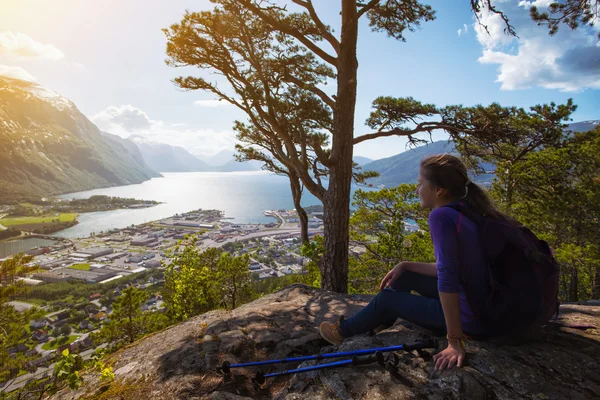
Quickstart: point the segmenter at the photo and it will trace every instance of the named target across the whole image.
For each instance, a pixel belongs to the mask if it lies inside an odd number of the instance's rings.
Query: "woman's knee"
[[[389,313],[390,310],[394,310],[401,306],[405,293],[396,291],[388,288],[381,291],[374,297],[372,301],[376,311],[383,313]]]

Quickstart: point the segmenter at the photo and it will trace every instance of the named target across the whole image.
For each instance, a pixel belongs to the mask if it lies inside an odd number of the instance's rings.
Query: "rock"
[[[435,350],[398,352],[398,364],[394,366],[373,364],[315,371],[269,379],[259,388],[251,381],[258,368],[233,368],[231,377],[225,377],[215,370],[225,361],[238,363],[412,343],[431,333],[413,324],[400,320],[393,326],[375,336],[361,335],[348,339],[340,346],[331,346],[319,337],[316,327],[325,319],[334,321],[339,315],[350,316],[365,305],[370,297],[341,295],[301,285],[293,285],[230,312],[213,311],[141,340],[110,356],[106,362],[115,369],[115,381],[110,385],[126,384],[133,392],[127,398],[162,399],[276,399],[280,400],[359,399],[597,399],[600,390],[600,306],[587,304],[562,304],[558,322],[573,325],[569,327],[550,325],[542,339],[519,345],[503,345],[496,342],[470,341],[467,346],[468,355],[464,368],[434,373],[431,357]],[[96,373],[84,374],[84,384],[76,393],[66,389],[54,395],[55,399],[98,397],[102,385]],[[339,360],[338,359],[271,365],[260,368],[267,373]],[[438,338],[442,349],[446,343],[443,338]],[[581,329],[586,326],[597,328]]]
[[[225,354],[229,353],[234,354],[238,354],[241,350],[246,341],[248,340],[242,331],[238,330],[233,330],[224,332],[220,335],[221,341],[219,351]]]
[[[246,397],[237,395],[231,393],[223,392],[214,392],[210,397],[211,400],[254,400],[250,397]]]

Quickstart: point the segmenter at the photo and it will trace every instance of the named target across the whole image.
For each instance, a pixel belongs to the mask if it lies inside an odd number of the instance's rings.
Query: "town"
[[[55,241],[53,245],[36,247],[26,252],[34,258],[29,264],[35,270],[21,279],[29,288],[26,294],[10,302],[19,312],[38,306],[45,312],[45,317],[30,321],[26,329],[30,336],[18,345],[8,350],[12,357],[20,357],[25,360],[20,370],[5,371],[0,377],[0,390],[8,392],[21,388],[29,382],[47,377],[52,374],[54,360],[65,348],[87,359],[107,344],[96,344],[92,338],[111,317],[111,301],[130,285],[145,290],[149,295],[141,310],[164,312],[160,290],[164,281],[163,268],[168,265],[179,245],[192,237],[200,250],[217,247],[236,256],[247,254],[250,259],[249,270],[254,281],[294,274],[303,273],[308,260],[299,254],[300,246],[298,218],[295,210],[269,210],[264,213],[277,221],[265,224],[237,224],[227,219],[222,211],[199,209],[142,225],[112,230],[81,239],[68,239],[44,236]],[[318,208],[309,215],[309,237],[322,232],[322,212]],[[62,282],[66,290],[48,291],[48,286],[56,287]]]

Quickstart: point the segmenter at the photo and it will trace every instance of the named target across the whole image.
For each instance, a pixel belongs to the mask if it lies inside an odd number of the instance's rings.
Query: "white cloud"
[[[209,155],[224,150],[233,150],[236,140],[234,131],[215,131],[211,129],[192,129],[181,123],[167,123],[163,121],[151,119],[146,112],[132,105],[123,105],[119,106],[110,106],[90,118],[101,130],[118,135],[125,138],[134,135],[138,137],[142,137],[144,141],[169,144],[175,146],[180,146],[192,153]]]
[[[142,131],[150,129],[153,123],[157,121],[151,121],[146,113],[139,109],[131,105],[123,105],[119,107],[111,106],[91,117],[91,120],[102,129],[106,130],[116,126],[128,132]]]
[[[522,7],[524,7],[528,9],[532,6],[539,7],[547,7],[551,4],[557,1],[555,0],[536,0],[534,1],[520,1],[518,5]]]
[[[63,58],[64,54],[54,46],[50,44],[45,44],[38,42],[27,35],[22,33],[14,33],[10,31],[6,31],[0,34],[0,54],[15,56],[21,58],[31,58],[53,60],[58,60]]]
[[[20,67],[4,65],[0,65],[0,76],[5,76],[32,82],[37,82],[37,79],[27,71]]]
[[[529,18],[528,9],[531,6],[545,7],[553,1],[538,0],[533,2],[504,2],[502,9],[508,16],[519,37],[515,38],[504,33],[505,24],[500,16],[486,11],[482,13],[481,23],[488,26],[489,34],[476,21],[473,26],[482,47],[482,54],[478,61],[483,64],[499,64],[497,80],[501,85],[501,90],[514,90],[530,88],[535,86],[564,91],[576,91],[588,88],[600,89],[600,48],[597,44],[597,35],[591,27],[582,27],[574,31],[565,26],[560,28],[556,35],[549,37],[547,27],[539,27]]]
[[[464,34],[468,33],[468,28],[467,24],[464,24],[463,27],[458,30],[458,35],[459,37],[463,35]]]
[[[198,107],[208,107],[212,108],[217,107],[228,106],[231,104],[226,101],[214,100],[196,100],[195,102],[194,100],[194,105]]]
[[[473,25],[477,40],[486,49],[492,49],[500,46],[504,46],[512,43],[515,38],[504,33],[505,24],[502,18],[499,14],[494,13],[487,10],[486,6],[483,6],[480,18],[480,23],[476,22]]]

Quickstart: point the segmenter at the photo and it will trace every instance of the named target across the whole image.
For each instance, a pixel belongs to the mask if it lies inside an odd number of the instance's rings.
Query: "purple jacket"
[[[440,207],[435,209],[430,213],[428,221],[433,242],[438,274],[438,291],[448,293],[460,293],[461,321],[465,332],[475,334],[485,333],[473,314],[467,301],[461,278],[464,274],[468,274],[472,277],[471,282],[481,282],[481,285],[473,289],[478,298],[486,298],[488,291],[489,274],[483,248],[476,224],[461,213],[449,207]]]

